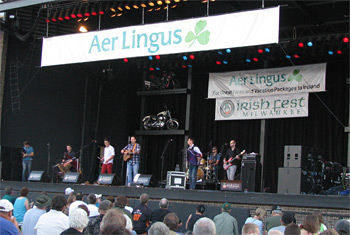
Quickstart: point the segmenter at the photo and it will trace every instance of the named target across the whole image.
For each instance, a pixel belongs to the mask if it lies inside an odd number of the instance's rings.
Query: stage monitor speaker
[[[242,161],[241,172],[242,189],[246,192],[259,192],[260,190],[261,169],[261,164],[251,160],[245,160],[247,161]]]
[[[33,182],[49,182],[49,180],[47,174],[43,171],[31,171],[28,178],[28,181]]]
[[[115,174],[100,174],[97,181],[99,184],[106,185],[112,185],[114,182]]]
[[[185,189],[186,187],[186,176],[185,172],[175,171],[168,171],[167,173],[166,188],[169,189]]]
[[[62,180],[62,183],[80,183],[81,179],[81,177],[80,173],[76,172],[67,172],[64,176]]]
[[[308,147],[299,145],[285,145],[284,148],[284,167],[293,167],[302,168],[306,167],[307,163],[307,160],[313,159],[312,149]]]
[[[130,185],[135,186],[147,187],[150,186],[150,182],[151,182],[152,175],[140,174],[136,174],[134,178],[134,182]]]
[[[223,191],[242,191],[242,181],[230,180],[221,180],[220,185],[220,190]]]

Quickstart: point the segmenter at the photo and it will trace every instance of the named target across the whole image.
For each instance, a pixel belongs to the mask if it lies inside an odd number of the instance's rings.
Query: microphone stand
[[[50,142],[47,143],[48,153],[48,158],[47,173],[49,177],[50,175]]]
[[[164,161],[164,155],[169,145],[169,143],[173,140],[168,140],[165,145],[161,156],[161,183],[163,179],[163,175]]]

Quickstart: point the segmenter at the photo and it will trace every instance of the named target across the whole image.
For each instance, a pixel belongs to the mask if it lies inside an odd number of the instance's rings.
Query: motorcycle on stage
[[[142,121],[144,129],[146,130],[155,129],[162,129],[165,127],[169,130],[174,130],[178,129],[179,125],[179,123],[177,119],[173,118],[172,117],[170,112],[165,105],[165,110],[161,112],[160,112],[156,115],[149,115],[144,117]]]

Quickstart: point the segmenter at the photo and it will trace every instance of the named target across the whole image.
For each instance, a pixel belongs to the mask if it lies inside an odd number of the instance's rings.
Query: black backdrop
[[[141,98],[135,94],[142,86],[142,70],[134,64],[120,61],[104,61],[100,62],[39,68],[40,58],[40,45],[19,42],[16,38],[11,38],[9,45],[2,121],[1,146],[20,147],[25,139],[30,141],[35,150],[34,170],[47,170],[47,142],[51,145],[51,165],[61,158],[67,143],[72,144],[75,150],[79,150],[83,139],[83,146],[88,145],[83,154],[83,173],[90,181],[96,179],[98,172],[98,165],[95,158],[99,155],[97,146],[103,146],[103,137],[109,137],[116,150],[117,155],[114,170],[119,173],[121,164],[118,153],[127,142],[128,136],[133,135],[140,125]],[[310,94],[309,105],[309,118],[270,119],[266,121],[264,175],[264,187],[270,187],[276,193],[278,167],[283,166],[283,145],[304,145],[318,149],[324,156],[326,160],[339,162],[346,166],[347,136],[344,129],[321,103],[315,94]],[[260,120],[234,121],[214,121],[215,101],[207,99],[208,79],[208,71],[203,68],[193,67],[193,75],[190,130],[189,134],[197,140],[197,144],[203,152],[209,151],[209,142],[220,147],[232,139],[237,139],[237,146],[250,152],[259,152],[260,138]],[[327,92],[317,94],[327,105],[343,124],[347,123],[349,108],[349,92],[346,80],[349,76],[349,60],[333,61],[327,64]],[[160,179],[161,162],[160,157],[167,139],[173,139],[165,155],[164,172],[175,169],[175,164],[181,164],[184,136],[152,136],[142,138],[147,150],[142,157],[141,172],[151,174],[156,178]],[[174,117],[179,118],[181,124],[180,128],[184,129],[185,109],[185,95],[180,95],[147,97],[146,114],[155,114],[163,109],[163,103],[166,102]],[[19,70],[19,83],[21,91],[21,112],[12,112],[9,89],[10,63],[18,61],[25,63]],[[186,70],[179,69],[176,74],[184,87],[186,83]],[[262,68],[262,64],[251,68],[244,64],[231,70],[253,69]],[[29,58],[29,48],[34,46],[36,54]],[[87,82],[86,108],[84,113],[85,87]],[[108,68],[114,69],[108,76],[103,70]],[[98,114],[99,92],[101,86],[100,112]],[[276,63],[272,66],[287,66],[285,62]],[[141,136],[136,137],[141,141]],[[96,139],[98,143],[92,143]]]

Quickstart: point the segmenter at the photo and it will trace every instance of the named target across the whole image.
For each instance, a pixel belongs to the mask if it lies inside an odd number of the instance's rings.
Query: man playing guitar
[[[236,148],[236,142],[235,140],[231,140],[230,143],[230,147],[226,152],[225,156],[223,160],[224,164],[224,168],[226,171],[228,180],[234,180],[234,177],[236,173],[236,171],[239,172],[241,167],[241,163],[240,150]]]
[[[66,146],[67,152],[65,152],[62,160],[62,163],[58,165],[58,167],[63,174],[64,172],[64,174],[71,171],[71,169],[75,169],[73,170],[77,171],[77,163],[74,150],[73,152],[72,150],[72,146],[69,144]]]
[[[127,182],[128,186],[131,184],[136,174],[138,174],[140,158],[140,154],[141,148],[140,146],[137,142],[136,144],[136,140],[135,136],[131,136],[130,141],[130,143],[121,150],[121,153],[124,154],[124,161],[127,161]]]
[[[189,147],[188,146],[187,153],[187,158],[189,169],[189,173],[190,189],[195,189],[196,186],[197,176],[198,167],[203,156],[200,150],[197,146],[194,145],[194,141],[193,138],[189,137],[187,142]]]

